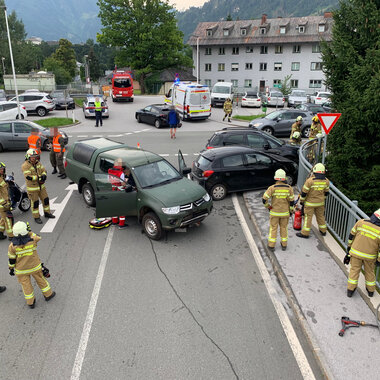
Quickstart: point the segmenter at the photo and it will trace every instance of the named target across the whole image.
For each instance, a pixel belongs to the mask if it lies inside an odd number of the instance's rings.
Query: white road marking
[[[159,156],[163,157],[167,157],[171,155],[169,154],[159,154]]]
[[[253,238],[246,221],[241,209],[236,195],[234,193],[232,199],[238,218],[251,251],[255,261],[258,267],[263,280],[269,295],[280,321],[300,370],[304,379],[315,379],[313,372],[303,350],[284,307],[279,300],[279,297],[270,277],[269,273],[260,254],[256,244]]]
[[[72,135],[66,135],[70,138],[72,138],[74,136]]]
[[[73,191],[78,189],[77,185],[76,184],[72,184],[68,186],[64,189],[69,191],[61,203],[55,203],[56,198],[52,199],[50,202],[50,207],[51,211],[55,211],[54,212],[55,219],[48,219],[47,221],[41,230],[42,233],[52,233],[57,223],[73,192]],[[43,211],[41,211],[41,215],[43,215]]]
[[[115,228],[111,227],[108,233],[102,256],[98,271],[93,290],[90,301],[79,344],[75,360],[73,367],[71,376],[71,380],[79,380],[84,359],[89,338],[94,316],[98,299],[103,278],[111,246],[111,244]]]
[[[125,135],[130,135],[134,133],[131,132],[127,132],[129,133],[125,133]]]
[[[102,135],[93,135],[92,137],[94,138],[99,137],[100,138],[104,136]]]
[[[137,134],[135,133],[141,133],[143,131],[141,130],[137,131],[134,131],[133,133]]]
[[[84,137],[88,137],[88,135],[79,135],[76,137],[80,138]]]
[[[122,134],[118,134],[114,135],[107,135],[107,137],[121,137],[124,135]]]
[[[147,129],[143,129],[142,132],[146,131],[150,131],[152,129],[148,128]]]

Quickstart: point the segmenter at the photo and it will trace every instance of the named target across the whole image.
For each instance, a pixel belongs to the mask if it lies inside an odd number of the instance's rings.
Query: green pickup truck
[[[163,230],[172,230],[185,227],[200,222],[208,216],[212,209],[212,199],[203,187],[186,178],[186,174],[190,173],[191,169],[186,166],[180,151],[178,157],[180,171],[176,170],[170,163],[155,153],[136,148],[104,138],[94,138],[74,143],[68,150],[65,161],[67,176],[78,185],[79,192],[83,194],[84,201],[89,206],[96,206],[96,217],[129,216],[137,216],[138,220],[143,226],[144,230],[148,237],[154,240],[159,240],[162,236]],[[124,177],[114,176],[116,161],[124,169],[129,169],[132,177],[126,181]]]

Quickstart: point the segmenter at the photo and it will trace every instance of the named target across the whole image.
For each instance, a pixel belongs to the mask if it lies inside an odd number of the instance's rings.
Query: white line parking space
[[[263,280],[280,321],[300,370],[304,379],[315,379],[315,378],[305,354],[299,341],[284,307],[279,300],[278,294],[273,284],[268,271],[260,254],[257,246],[253,238],[240,206],[236,195],[234,194],[232,198],[235,210],[255,261],[260,271]]]

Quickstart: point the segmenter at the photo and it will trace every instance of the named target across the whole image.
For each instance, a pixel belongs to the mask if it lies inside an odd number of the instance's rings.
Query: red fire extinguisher
[[[295,230],[301,230],[302,226],[302,214],[301,210],[297,209],[294,214],[294,218],[293,227]]]

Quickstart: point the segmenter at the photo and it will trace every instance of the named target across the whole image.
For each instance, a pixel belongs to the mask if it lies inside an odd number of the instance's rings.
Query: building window
[[[260,46],[260,54],[267,54],[268,52],[268,47],[266,46]]]
[[[225,48],[224,47],[220,47],[219,50],[219,55],[225,55]]]
[[[281,84],[281,79],[274,79],[273,82],[273,86],[277,85],[277,86]]]
[[[205,85],[209,87],[211,87],[211,80],[209,79],[205,79],[204,82]]]
[[[298,88],[298,80],[294,79],[292,79],[290,83],[292,89],[293,88]]]
[[[300,62],[292,62],[291,65],[291,71],[299,71],[300,69]]]
[[[252,80],[250,79],[246,79],[244,82],[244,87],[247,88],[252,88]]]
[[[240,30],[240,34],[243,36],[245,36],[247,33],[247,29],[245,28],[241,28]]]
[[[239,69],[239,63],[232,63],[231,66],[231,71],[238,71]]]
[[[321,51],[320,44],[316,44],[312,45],[312,53],[320,53]]]
[[[212,66],[211,63],[206,63],[205,66],[205,71],[211,71],[212,70]]]
[[[305,26],[298,26],[298,32],[300,33],[304,33],[305,31]]]
[[[218,63],[218,71],[225,71],[225,64],[223,63]]]
[[[275,45],[275,54],[282,54],[283,52],[282,45]]]
[[[321,88],[322,86],[322,80],[310,80],[309,85],[310,88]]]
[[[246,53],[253,53],[253,47],[251,46],[247,46],[246,49]]]
[[[293,45],[293,53],[300,53],[301,51],[301,45]]]
[[[245,69],[248,70],[252,70],[253,66],[253,64],[251,63],[246,63],[245,65]]]
[[[318,28],[318,32],[321,33],[325,32],[325,24],[319,24]]]
[[[229,29],[223,29],[223,36],[229,36]]]
[[[205,55],[211,55],[212,53],[212,49],[210,47],[206,47],[208,48],[205,48]]]
[[[286,34],[286,27],[285,26],[281,26],[280,29],[280,34]]]
[[[233,87],[238,87],[238,80],[236,79],[232,79],[231,82]]]
[[[207,29],[206,35],[208,36],[212,36],[213,35],[212,30],[213,29]]]
[[[224,82],[224,79],[218,79],[217,82]]]
[[[282,63],[277,62],[277,64],[275,61],[274,66],[274,71],[281,71],[282,69]]]
[[[311,66],[310,70],[313,71],[318,71],[322,70],[322,62],[311,62]]]
[[[232,54],[234,55],[238,55],[239,53],[239,47],[233,47],[232,50]]]
[[[260,30],[260,35],[262,35],[266,34],[266,28],[265,27],[261,27]]]
[[[260,71],[267,71],[267,63],[260,63]]]

